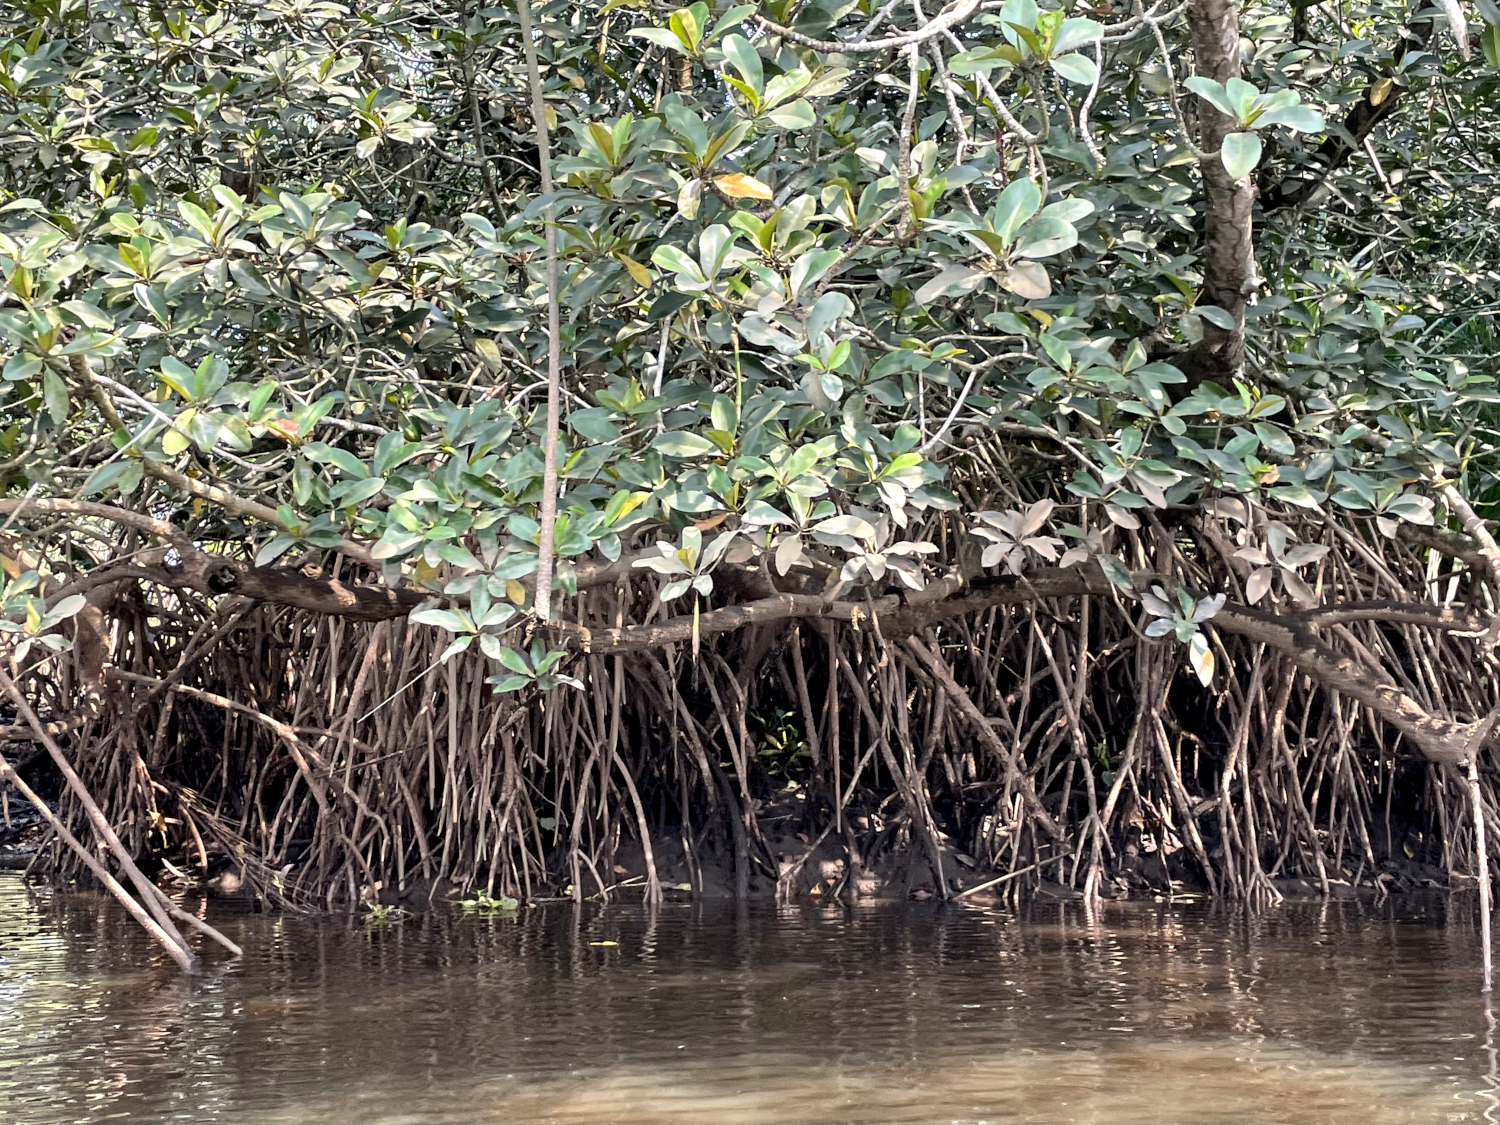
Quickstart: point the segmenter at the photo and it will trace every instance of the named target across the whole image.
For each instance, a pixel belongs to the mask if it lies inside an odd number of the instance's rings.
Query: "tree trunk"
[[[1199,97],[1200,145],[1203,153],[1200,162],[1205,194],[1203,262],[1203,282],[1199,304],[1222,307],[1234,321],[1228,330],[1203,320],[1203,340],[1178,362],[1193,384],[1209,379],[1226,387],[1243,375],[1245,359],[1244,323],[1246,307],[1259,285],[1252,238],[1252,209],[1254,190],[1249,177],[1233,181],[1218,155],[1224,138],[1236,129],[1236,123]],[[1233,0],[1191,0],[1188,11],[1197,74],[1221,83],[1241,76],[1237,3]]]

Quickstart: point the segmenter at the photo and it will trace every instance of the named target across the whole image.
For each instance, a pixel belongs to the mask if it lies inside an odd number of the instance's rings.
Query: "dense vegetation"
[[[0,13],[1,507],[13,738],[33,770],[75,768],[55,827],[99,834],[170,942],[176,932],[144,873],[236,868],[273,903],[354,902],[441,885],[498,896],[605,893],[630,860],[654,900],[669,861],[699,890],[706,858],[730,856],[737,889],[850,890],[905,844],[929,867],[899,884],[952,893],[951,855],[1101,895],[1174,879],[1262,902],[1293,872],[1329,885],[1400,879],[1400,858],[1473,871],[1461,764],[1476,762],[1493,816],[1487,718],[1497,703],[1495,374],[1498,9],[1492,4],[1079,3],[773,0],[757,5],[372,3],[22,0]],[[796,824],[772,840],[760,816],[774,804]]]

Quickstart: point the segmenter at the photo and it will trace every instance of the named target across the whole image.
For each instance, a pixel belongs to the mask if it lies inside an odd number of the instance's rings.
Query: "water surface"
[[[694,906],[531,909],[515,919],[476,919],[443,912],[374,928],[359,921],[216,912],[213,919],[246,950],[236,963],[209,952],[204,976],[181,979],[124,914],[90,894],[39,894],[0,874],[0,1121],[13,1125],[141,1121],[363,1125],[868,1125],[1026,1122],[1030,1125],[1361,1125],[1482,1121],[1496,1118],[1470,908],[1459,902],[1287,905],[1260,917],[1202,907],[1111,903],[1091,918],[1074,904],[1035,905],[1024,912],[919,904],[852,909]]]

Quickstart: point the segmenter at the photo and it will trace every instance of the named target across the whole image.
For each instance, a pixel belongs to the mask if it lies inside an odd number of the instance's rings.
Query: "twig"
[[[1018,869],[970,888],[964,889],[953,896],[955,900],[984,891],[1036,870],[1062,857],[1052,857],[1047,860],[1037,862],[1023,868]]]

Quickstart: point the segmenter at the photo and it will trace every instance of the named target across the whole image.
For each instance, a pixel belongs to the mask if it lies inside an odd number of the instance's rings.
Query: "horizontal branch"
[[[62,498],[46,498],[25,497],[0,501],[0,515],[22,517],[35,513],[85,516],[99,519],[155,536],[180,548],[191,548],[192,544],[184,532],[167,521],[113,505]]]
[[[697,614],[682,614],[657,624],[601,628],[562,623],[547,626],[553,639],[570,648],[599,655],[622,654],[784,621],[815,619],[838,620],[857,628],[877,617],[883,634],[893,637],[909,636],[940,620],[1003,605],[1029,604],[1052,598],[1110,594],[1111,586],[1097,566],[1042,570],[1025,576],[983,576],[967,581],[955,571],[910,594],[889,594],[860,601],[786,592]],[[1267,645],[1324,686],[1364,704],[1406,736],[1430,761],[1459,762],[1469,756],[1476,726],[1434,716],[1400,690],[1388,675],[1360,664],[1320,638],[1314,630],[1357,621],[1376,621],[1474,634],[1486,633],[1486,621],[1477,615],[1447,607],[1392,602],[1317,608],[1303,613],[1281,615],[1239,605],[1225,605],[1212,620],[1213,627]],[[404,616],[422,604],[426,596],[415,590],[347,583],[287,569],[252,567],[192,549],[178,565],[127,566],[89,576],[90,583],[143,578],[167,587],[190,588],[209,596],[233,594],[255,601],[373,622]],[[629,557],[613,562],[579,568],[580,585],[629,576]],[[1136,586],[1170,579],[1141,574]]]
[[[550,628],[559,639],[586,652],[602,655],[622,653],[689,641],[696,632],[700,638],[783,620],[815,618],[841,621],[857,627],[877,616],[884,635],[900,636],[916,632],[935,621],[998,605],[1028,603],[1049,597],[1063,597],[1108,591],[1107,583],[1099,590],[1081,570],[1046,571],[1024,580],[1010,576],[979,578],[967,583],[956,573],[929,583],[923,590],[905,594],[889,594],[860,601],[826,599],[818,595],[780,594],[699,614],[685,614],[655,625],[596,628],[561,623]]]
[[[1326,687],[1363,704],[1409,739],[1429,761],[1455,763],[1464,761],[1478,747],[1470,745],[1478,726],[1433,716],[1398,688],[1388,675],[1353,660],[1316,636],[1313,624],[1331,624],[1341,616],[1337,609],[1281,616],[1240,606],[1225,606],[1211,621],[1216,628],[1265,644],[1289,659],[1296,668]],[[1428,620],[1420,623],[1441,626],[1443,622]]]
[[[654,625],[596,629],[565,624],[554,628],[562,641],[595,654],[615,654],[672,644],[743,628],[802,618],[841,620],[857,627],[875,615],[885,636],[907,636],[939,620],[1000,605],[1032,603],[1055,597],[1110,594],[1110,583],[1096,566],[1039,571],[1023,577],[982,578],[966,584],[955,574],[907,597],[892,594],[862,602],[826,599],[810,595],[782,594],[693,616],[688,613]],[[1457,763],[1471,754],[1477,726],[1434,716],[1399,689],[1388,675],[1358,663],[1316,635],[1314,629],[1351,621],[1372,620],[1478,633],[1485,630],[1481,619],[1444,607],[1424,607],[1404,602],[1367,606],[1328,607],[1297,614],[1280,615],[1237,605],[1224,605],[1212,620],[1213,627],[1269,646],[1323,686],[1366,705],[1414,744],[1429,761]],[[1136,586],[1171,580],[1140,574]]]
[[[1375,621],[1392,624],[1414,626],[1482,636],[1490,627],[1492,623],[1478,614],[1458,607],[1396,601],[1370,601],[1360,603],[1315,608],[1297,616],[1313,628],[1324,628],[1361,621]]]
[[[1416,525],[1403,522],[1398,526],[1398,538],[1402,541],[1434,550],[1444,555],[1460,560],[1473,569],[1487,573],[1491,565],[1482,552],[1478,542],[1466,535],[1442,527]]]
[[[71,592],[125,580],[143,580],[172,589],[191,589],[207,596],[237,595],[258,602],[374,622],[406,616],[426,600],[426,596],[415,590],[343,582],[337,579],[312,577],[298,570],[247,566],[234,560],[189,548],[175,566],[164,563],[148,566],[128,565],[101,568],[67,587]]]
[[[289,530],[280,515],[274,508],[237,495],[217,486],[192,478],[177,470],[149,460],[143,460],[146,474],[181,492],[216,505],[235,515],[259,521],[281,530]],[[370,545],[344,537],[333,548],[351,558],[367,565],[377,565],[370,553]]]

